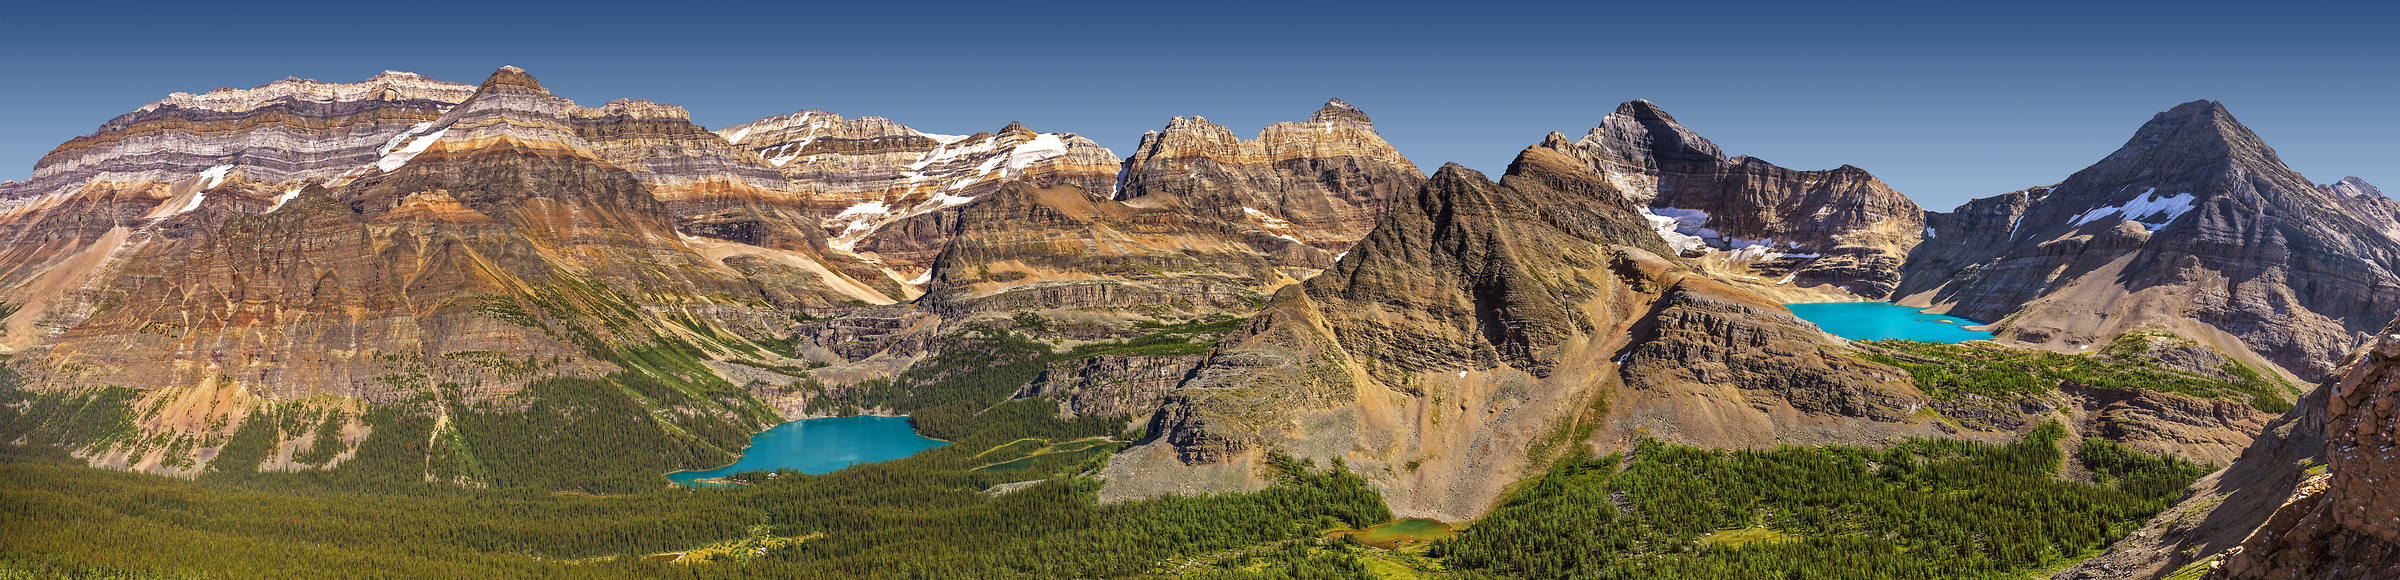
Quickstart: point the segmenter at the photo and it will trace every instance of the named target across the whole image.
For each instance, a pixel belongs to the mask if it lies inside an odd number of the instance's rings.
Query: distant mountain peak
[[[550,94],[539,81],[522,69],[512,66],[503,66],[490,75],[475,91],[479,95],[499,90],[525,91],[545,95]]]
[[[1678,123],[1675,119],[1655,104],[1646,100],[1639,99],[1621,104],[1614,113],[1627,116],[1639,120],[1661,120],[1671,123]]]
[[[2379,189],[2357,176],[2348,176],[2334,183],[2319,186],[2319,190],[2347,199],[2386,199]]]
[[[1327,103],[1311,116],[1310,122],[1325,122],[1339,119],[1354,120],[1359,122],[1372,124],[1372,120],[1359,108],[1338,98],[1330,98]]]

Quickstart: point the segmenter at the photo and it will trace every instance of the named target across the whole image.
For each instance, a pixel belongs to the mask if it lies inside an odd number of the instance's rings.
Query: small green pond
[[[1383,549],[1393,549],[1407,542],[1427,542],[1453,538],[1456,534],[1452,526],[1437,520],[1422,518],[1407,518],[1363,530],[1342,530],[1329,533],[1325,537],[1337,539],[1346,536],[1355,537],[1360,543]]]

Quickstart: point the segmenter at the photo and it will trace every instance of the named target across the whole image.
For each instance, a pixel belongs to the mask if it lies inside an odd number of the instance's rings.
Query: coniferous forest
[[[733,488],[669,488],[664,471],[723,458],[678,457],[693,446],[662,443],[638,402],[688,395],[664,385],[564,379],[537,383],[513,410],[449,400],[454,443],[435,436],[434,418],[399,407],[373,407],[364,419],[377,429],[355,458],[330,469],[286,473],[217,469],[190,481],[92,468],[51,444],[96,436],[123,414],[123,394],[100,393],[73,400],[9,390],[6,439],[29,442],[0,448],[0,578],[509,578],[1088,578],[1133,577],[1268,578],[1997,578],[2056,565],[2122,537],[2214,467],[2148,455],[2098,438],[2074,443],[2057,423],[2041,425],[2010,444],[1915,439],[1884,448],[1825,446],[1725,452],[1643,440],[1628,453],[1596,457],[1570,450],[1450,539],[1384,550],[1325,536],[1394,519],[1371,485],[1343,465],[1274,456],[1275,485],[1257,492],[1099,504],[1094,474],[1113,450],[1143,434],[1122,430],[1129,417],[1061,419],[1049,400],[1008,398],[1055,354],[1021,334],[986,327],[954,336],[949,350],[887,383],[827,394],[836,404],[911,413],[921,432],[953,443],[906,458],[819,475],[742,473]],[[244,428],[226,447],[227,465],[254,465],[270,435]],[[323,417],[270,417],[248,423],[281,435],[319,433]],[[2092,474],[2090,484],[2068,481],[2057,474],[2070,461]],[[426,476],[472,472],[476,486]],[[723,441],[743,434],[730,425],[703,438]],[[1043,447],[1075,452],[1034,456]]]

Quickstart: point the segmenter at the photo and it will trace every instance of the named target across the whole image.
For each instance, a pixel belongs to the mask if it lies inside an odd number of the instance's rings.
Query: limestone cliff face
[[[2254,353],[2307,381],[2335,373],[2334,360],[2400,307],[2400,279],[2393,275],[2400,245],[2279,161],[2274,152],[2214,101],[2195,101],[2157,115],[2116,152],[2057,185],[1970,203],[1951,215],[1934,219],[1937,250],[1922,251],[1898,292],[1899,302],[1992,322],[2001,337],[2022,343],[2072,351],[2141,327],[2170,331],[2208,342],[2229,353]],[[1973,237],[1951,243],[1942,236]],[[1944,224],[1974,225],[1951,231]]]
[[[413,74],[388,71],[365,81],[345,85],[292,78],[247,90],[222,89],[199,95],[177,93],[105,123],[95,133],[63,143],[37,163],[32,179],[0,185],[0,277],[7,285],[0,298],[15,307],[0,325],[0,351],[29,348],[80,317],[53,309],[76,302],[95,283],[95,272],[129,247],[144,246],[159,235],[180,238],[211,230],[229,216],[268,212],[295,198],[302,186],[331,181],[389,156],[474,91],[474,86],[432,80]]]
[[[1246,222],[1271,233],[1334,254],[1344,252],[1373,228],[1387,205],[1415,188],[1425,177],[1417,167],[1376,133],[1371,120],[1359,108],[1334,98],[1304,123],[1283,122],[1268,126],[1254,139],[1242,140],[1230,130],[1199,117],[1176,117],[1161,131],[1146,133],[1134,155],[1125,160],[1120,200],[1154,206],[1174,206],[1198,216],[1229,222]]]
[[[2352,210],[2354,216],[2389,236],[2400,237],[2400,202],[2384,196],[2379,189],[2356,176],[2350,176],[2336,182],[2317,186],[2320,191],[2336,199]]]
[[[1840,345],[1768,300],[1716,282],[1674,258],[1620,190],[1575,158],[1537,146],[1524,152],[1499,184],[1452,164],[1389,209],[1382,221],[1333,268],[1301,285],[1287,286],[1244,328],[1228,337],[1150,420],[1152,439],[1119,455],[1106,471],[1105,499],[1254,488],[1262,456],[1272,449],[1310,458],[1340,458],[1370,478],[1400,515],[1460,520],[1481,514],[1507,485],[1568,446],[1591,444],[1604,425],[1669,425],[1662,435],[1702,445],[1745,446],[1932,431],[1904,419],[1922,399],[1898,370],[1845,356]],[[1814,428],[1834,424],[1852,427],[1841,434]],[[1738,386],[1737,376],[1763,380]]]
[[[1622,191],[1628,199],[1651,209],[1665,228],[1686,239],[1677,242],[1677,251],[1736,250],[1715,259],[1735,274],[1753,274],[1779,280],[1775,285],[1818,289],[1823,298],[1883,300],[1899,285],[1902,265],[1910,250],[1927,236],[1921,208],[1862,169],[1849,166],[1819,171],[1793,171],[1747,156],[1728,159],[1721,150],[1648,101],[1626,102],[1577,142],[1555,133],[1542,145],[1579,159]]]
[[[747,255],[754,264],[735,266],[759,275],[779,264],[829,270],[843,292],[820,297],[885,305],[909,297],[909,289],[874,264],[847,252],[830,249],[817,209],[792,181],[768,161],[692,123],[684,108],[647,101],[617,100],[598,108],[576,108],[571,115],[578,137],[591,144],[596,157],[633,172],[676,218],[678,230],[719,259]],[[825,310],[835,304],[820,299],[803,305]]]
[[[182,475],[195,474],[252,409],[331,397],[365,402],[483,400],[509,395],[540,379],[627,372],[722,388],[725,399],[670,411],[669,422],[707,416],[753,428],[773,416],[747,404],[709,370],[626,367],[627,354],[662,349],[718,360],[743,360],[757,349],[742,336],[780,336],[806,308],[877,294],[799,253],[688,236],[678,231],[687,221],[650,189],[677,183],[673,158],[635,171],[606,160],[606,153],[645,132],[636,122],[648,114],[624,103],[594,110],[551,95],[522,70],[503,68],[442,114],[384,139],[383,154],[277,197],[231,171],[187,177],[152,195],[89,186],[0,219],[0,227],[17,234],[0,255],[18,256],[1,275],[21,282],[0,299],[18,306],[7,338],[25,347],[9,362],[35,392],[71,392],[107,386],[139,388],[142,432],[197,443],[163,448],[120,444],[86,450],[98,464]],[[722,167],[698,173],[740,175]]]
[[[905,281],[923,274],[957,227],[959,208],[996,191],[1008,181],[1022,181],[1038,187],[1071,186],[1103,199],[1116,187],[1117,156],[1088,139],[1069,133],[1037,133],[1014,122],[996,132],[960,136],[923,133],[878,117],[850,119],[814,110],[767,118],[716,132],[735,147],[748,150],[790,179],[792,202],[784,205],[814,213],[834,249],[856,253]]]
[[[2350,358],[2350,364],[2338,381],[2319,390],[2330,391],[2324,398],[2323,445],[2327,470],[2298,483],[2296,492],[2210,574],[2211,579],[2400,578],[2400,455],[2394,452],[2400,443],[2400,369],[2400,320],[2396,320]]]
[[[1151,208],[1092,197],[1075,187],[1036,188],[1023,182],[1013,182],[960,211],[958,229],[932,268],[921,305],[950,314],[1077,308],[1136,309],[1180,317],[1228,311],[1246,312],[1272,288],[1295,280],[1303,271],[1278,267],[1289,260],[1257,248],[1274,243],[1289,251],[1297,245],[1238,223],[1219,222],[1164,208]]]
[[[95,133],[63,143],[37,163],[31,179],[0,185],[0,210],[19,210],[29,204],[54,203],[84,188],[105,188],[123,191],[157,190],[220,166],[231,166],[212,175],[219,186],[230,180],[292,186],[325,179],[375,160],[390,150],[394,139],[418,124],[431,121],[470,95],[474,86],[439,81],[404,72],[390,71],[358,83],[326,83],[290,78],[250,89],[220,89],[204,94],[177,93],[104,123]]]

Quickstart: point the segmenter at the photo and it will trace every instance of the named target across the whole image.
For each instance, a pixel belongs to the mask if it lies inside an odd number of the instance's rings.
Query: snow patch
[[[965,139],[968,136],[962,135],[949,135],[928,133],[912,129],[917,135],[933,139],[944,145],[948,145]]]
[[[956,141],[946,143],[920,156],[918,160],[908,165],[908,170],[919,171],[930,165],[970,154],[994,151],[996,144],[996,138],[987,138],[972,146],[952,148]]]
[[[1796,277],[1796,272],[1788,273],[1788,274],[1776,282],[1777,285],[1783,285],[1790,284]]]
[[[1058,134],[1050,133],[1038,134],[1035,139],[1017,146],[1007,160],[1009,169],[1020,171],[1036,162],[1064,155],[1068,148]]]
[[[835,215],[836,219],[857,215],[889,215],[889,210],[882,201],[869,201],[856,204]]]
[[[805,148],[819,138],[813,136],[782,146],[787,153],[767,160],[773,165],[779,167],[798,157]]]
[[[1936,230],[1932,227],[1929,226],[1924,229],[1924,236],[1927,238],[1936,238]]]
[[[745,126],[726,138],[729,143],[738,144],[749,134],[753,127]]]
[[[442,137],[450,129],[446,127],[440,130],[418,137],[411,141],[403,148],[385,155],[374,164],[381,171],[388,173],[404,165],[428,148]]]
[[[211,167],[198,174],[201,179],[201,184],[198,189],[205,190],[216,187],[224,182],[234,165],[228,164]]]
[[[295,187],[278,197],[274,205],[267,210],[267,212],[272,212],[294,199],[305,189],[305,185],[301,186]]]
[[[946,193],[938,193],[928,200],[928,204],[921,204],[915,213],[922,213],[965,204],[974,201],[978,198],[950,195]],[[968,182],[963,182],[959,185],[954,185],[952,189],[962,186]]]
[[[911,285],[921,285],[929,282],[933,272],[929,267],[927,270],[911,280],[904,283]]]
[[[1693,233],[1709,231],[1699,226],[1707,221],[1707,213],[1701,210],[1688,210],[1673,208],[1645,208],[1644,217],[1670,248],[1678,254],[1708,247],[1703,238]]]
[[[2196,196],[2190,193],[2182,193],[2171,196],[2160,197],[2155,195],[2156,188],[2151,188],[2121,206],[2108,206],[2094,209],[2074,217],[2072,226],[2081,226],[2114,215],[2123,215],[2125,220],[2135,220],[2153,231],[2165,228],[2182,215],[2192,209]],[[2166,214],[2166,219],[2157,223],[2137,220],[2161,214]]]
[[[427,122],[414,125],[408,130],[392,138],[377,153],[378,157],[389,154],[394,149],[398,147],[407,139],[431,127],[434,122]]]

